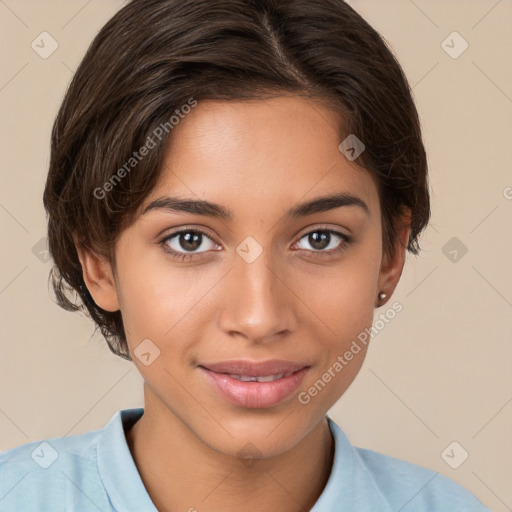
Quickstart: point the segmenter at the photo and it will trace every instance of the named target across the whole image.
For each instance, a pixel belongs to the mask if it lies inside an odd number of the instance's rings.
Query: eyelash
[[[204,254],[204,252],[196,253],[189,253],[176,251],[168,246],[167,242],[181,234],[190,233],[199,234],[208,238],[211,240],[211,237],[206,232],[199,229],[188,228],[176,231],[166,236],[157,243],[162,246],[163,250],[174,259],[181,261],[188,261],[196,255]],[[316,232],[329,233],[342,239],[343,241],[339,248],[328,250],[330,251],[320,250],[314,250],[300,249],[298,250],[311,252],[316,257],[325,257],[340,253],[348,249],[348,247],[353,241],[352,237],[338,231],[326,228],[317,228],[301,235],[298,241],[311,234]]]

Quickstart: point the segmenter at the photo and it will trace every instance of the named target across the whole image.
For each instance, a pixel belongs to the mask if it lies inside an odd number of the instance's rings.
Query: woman
[[[144,408],[119,411],[104,429],[72,437],[52,439],[15,448],[0,456],[0,510],[232,511],[487,511],[473,495],[452,481],[429,470],[372,451],[353,447],[339,426],[326,415],[357,375],[366,354],[374,310],[387,304],[401,276],[406,251],[419,254],[418,240],[430,217],[426,159],[418,117],[403,71],[376,31],[342,0],[131,0],[100,30],[75,74],[53,127],[50,167],[44,195],[50,250],[55,263],[52,283],[61,307],[87,311],[116,355],[132,360],[144,378]],[[400,303],[388,306],[398,313]]]

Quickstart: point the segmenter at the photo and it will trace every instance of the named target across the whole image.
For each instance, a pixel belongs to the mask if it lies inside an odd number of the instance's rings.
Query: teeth
[[[289,374],[282,373],[280,374],[265,376],[251,376],[243,375],[229,374],[230,377],[241,381],[248,382],[269,382],[280,379],[286,376],[291,375]]]
[[[285,375],[283,374],[276,374],[278,375],[263,376],[257,377],[257,381],[260,382],[270,382],[274,380],[280,379]]]

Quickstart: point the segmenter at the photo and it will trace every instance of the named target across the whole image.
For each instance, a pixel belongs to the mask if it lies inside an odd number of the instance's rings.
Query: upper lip
[[[267,360],[258,362],[246,360],[232,360],[213,363],[202,363],[199,365],[207,369],[218,373],[222,373],[238,375],[261,377],[281,374],[291,374],[308,366],[307,364],[283,360]]]

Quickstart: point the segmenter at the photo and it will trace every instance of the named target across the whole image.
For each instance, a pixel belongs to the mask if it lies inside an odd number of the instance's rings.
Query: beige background
[[[351,4],[390,42],[409,78],[421,116],[430,165],[433,219],[422,240],[424,250],[418,259],[409,255],[404,274],[392,301],[399,300],[405,309],[374,338],[366,361],[356,381],[330,413],[356,445],[366,447],[431,468],[464,485],[494,512],[512,510],[512,265],[512,172],[511,138],[512,134],[511,1],[351,0]],[[112,355],[87,318],[61,310],[49,300],[47,278],[50,266],[40,249],[46,228],[41,196],[48,166],[50,129],[58,107],[73,72],[94,35],[122,4],[118,1],[28,1],[0,0],[2,64],[0,71],[1,146],[0,151],[0,313],[0,450],[43,438],[77,434],[103,426],[117,409],[142,406],[142,381],[133,365]],[[45,60],[30,47],[43,30],[50,33],[60,46]],[[470,44],[466,51],[453,59],[440,44],[455,30]],[[452,469],[440,455],[451,442],[458,441],[451,460],[456,460],[464,448],[470,456],[458,469]],[[462,40],[452,36],[447,41],[452,53],[461,49]],[[468,249],[462,256],[461,243]]]

